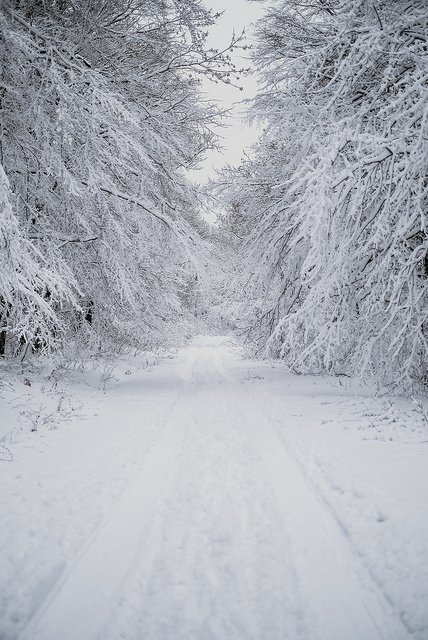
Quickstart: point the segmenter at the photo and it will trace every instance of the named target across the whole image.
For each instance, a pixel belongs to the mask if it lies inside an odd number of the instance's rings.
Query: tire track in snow
[[[164,499],[165,492],[171,479],[182,432],[179,428],[171,429],[172,423],[170,418],[176,411],[182,395],[182,390],[163,413],[161,419],[161,435],[145,457],[140,472],[119,500],[114,509],[97,530],[75,562],[58,579],[47,598],[19,636],[19,640],[88,640],[97,637],[109,611],[116,603],[133,570],[141,551],[143,542],[153,524],[153,518],[159,502]]]
[[[220,639],[252,640],[309,637],[302,629],[301,610],[296,603],[295,581],[286,558],[287,542],[266,473],[257,454],[231,419],[228,390],[231,378],[224,369],[217,348],[192,349],[184,369],[188,387],[187,420],[182,453],[164,510],[162,521],[146,542],[151,546],[156,543],[156,557],[149,572],[138,572],[108,624],[103,640],[152,638],[157,640]]]
[[[377,586],[366,573],[354,554],[349,537],[340,522],[313,486],[308,483],[302,469],[291,451],[287,450],[276,435],[273,426],[279,417],[272,418],[271,398],[260,392],[257,399],[245,389],[246,401],[232,404],[236,407],[246,406],[244,414],[239,408],[236,412],[236,421],[250,436],[254,445],[260,452],[272,481],[272,487],[289,534],[300,588],[305,597],[306,615],[311,632],[308,637],[312,640],[404,640],[412,636]]]
[[[321,489],[312,477],[310,472],[289,444],[282,428],[281,436],[277,440],[287,453],[305,485],[310,492],[336,525],[351,553],[355,569],[364,592],[367,596],[367,608],[382,639],[389,640],[406,640],[414,637],[414,630],[410,628],[401,612],[397,611],[395,604],[385,591],[381,583],[374,574],[370,566],[361,556],[355,548],[355,543],[347,527],[343,522],[334,506],[330,503],[327,495]],[[281,428],[281,420],[271,412],[271,424]],[[269,399],[264,392],[265,407],[269,404]],[[320,466],[312,460],[312,465]],[[266,412],[269,413],[269,406]]]

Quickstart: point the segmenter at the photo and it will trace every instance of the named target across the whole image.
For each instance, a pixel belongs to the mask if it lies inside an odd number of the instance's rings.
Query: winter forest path
[[[131,403],[141,399],[141,417],[123,432],[130,451],[139,447],[141,424],[151,422],[151,442],[126,488],[79,553],[52,583],[20,636],[21,640],[231,640],[376,640],[403,640],[412,637],[411,629],[377,577],[376,570],[362,554],[347,525],[320,485],[316,443],[305,440],[297,427],[303,416],[320,424],[323,403],[301,382],[282,370],[263,363],[251,365],[227,339],[219,337],[197,337],[173,359],[161,362],[143,387],[128,381],[114,390],[118,430],[105,433],[99,450],[86,453],[89,469],[108,446],[114,447]],[[284,397],[277,392],[282,386]]]

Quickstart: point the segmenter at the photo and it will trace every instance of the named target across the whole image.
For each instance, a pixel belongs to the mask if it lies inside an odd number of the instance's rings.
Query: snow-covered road
[[[92,421],[60,428],[42,451],[22,451],[17,463],[33,467],[22,472],[24,490],[16,489],[16,467],[7,480],[4,496],[16,495],[18,551],[14,556],[12,538],[1,543],[12,547],[7,559],[20,575],[10,572],[1,594],[5,600],[2,638],[28,640],[271,640],[399,640],[428,638],[426,604],[428,581],[422,565],[427,559],[428,522],[423,507],[428,494],[423,479],[427,461],[426,445],[364,438],[354,424],[374,400],[343,389],[337,382],[290,376],[282,367],[245,360],[226,337],[198,337],[179,353],[150,372],[124,378],[110,393],[103,411]],[[25,486],[38,483],[37,495],[25,496]],[[12,537],[13,520],[5,519]],[[406,474],[398,488],[397,474]]]

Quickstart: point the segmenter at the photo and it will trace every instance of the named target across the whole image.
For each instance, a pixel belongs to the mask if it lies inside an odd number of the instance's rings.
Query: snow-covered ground
[[[107,394],[71,379],[62,403],[68,403],[67,420],[49,429],[39,415],[62,415],[55,395],[51,413],[32,408],[27,419],[37,426],[7,440],[0,463],[0,640],[182,640],[372,640],[428,639],[428,430],[423,403],[376,397],[347,380],[288,375],[282,365],[247,360],[230,340],[220,337],[198,337],[176,355],[151,368],[136,364],[105,379]],[[18,402],[11,407],[6,394],[1,415],[5,433]],[[24,405],[33,389],[21,380]]]

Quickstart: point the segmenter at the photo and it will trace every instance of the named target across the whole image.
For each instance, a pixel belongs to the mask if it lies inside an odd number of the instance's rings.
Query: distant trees
[[[205,151],[217,143],[210,127],[220,115],[218,109],[199,99],[199,75],[207,75],[219,81],[233,70],[228,54],[205,49],[206,30],[215,17],[196,0],[42,0],[4,0],[0,14],[0,353],[22,353],[24,349],[56,349],[65,339],[76,338],[81,345],[98,340],[137,344],[170,334],[186,314],[184,293],[197,269],[198,252],[202,251],[197,195],[186,177],[186,170],[196,166]]]
[[[216,190],[222,193],[228,212],[226,218],[235,235],[243,236],[240,289],[246,292],[234,313],[250,338],[273,355],[284,358],[297,372],[367,373],[396,383],[427,382],[428,246],[427,226],[428,92],[427,4],[423,0],[378,2],[374,0],[290,0],[277,2],[259,23],[253,57],[262,85],[249,113],[265,128],[252,156],[238,169],[225,171]],[[248,311],[248,299],[254,302]]]

